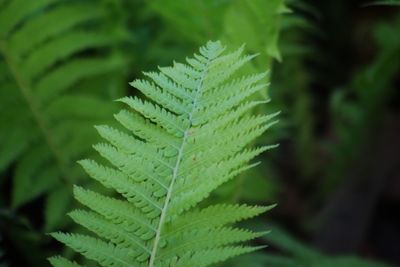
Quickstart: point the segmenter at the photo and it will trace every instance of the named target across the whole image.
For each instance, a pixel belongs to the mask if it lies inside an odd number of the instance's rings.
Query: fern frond
[[[107,92],[100,92],[92,81],[99,80],[108,81],[98,75],[114,72],[124,66],[126,61],[116,53],[117,44],[121,42],[121,37],[104,29],[108,14],[102,5],[93,5],[92,0],[78,1],[42,0],[33,1],[9,0],[3,3],[0,12],[0,84],[2,88],[0,95],[0,110],[2,115],[0,119],[0,172],[15,163],[16,169],[14,178],[11,204],[14,208],[18,208],[33,199],[47,193],[51,201],[47,200],[46,228],[50,230],[60,223],[62,217],[50,214],[53,208],[51,202],[61,200],[56,195],[51,196],[51,191],[64,192],[59,195],[65,196],[65,190],[85,176],[83,172],[74,166],[76,160],[91,154],[90,144],[97,136],[91,125],[107,120],[110,113],[115,111],[115,106],[110,100]],[[87,81],[87,89],[76,88],[81,81]],[[61,208],[66,206],[59,202]]]
[[[265,235],[232,226],[236,222],[257,216],[272,207],[221,204],[199,209],[194,208],[219,186],[244,171],[258,164],[248,163],[271,146],[248,148],[249,143],[275,123],[274,118],[276,114],[265,116],[250,115],[247,111],[252,107],[265,102],[256,100],[251,96],[266,86],[260,83],[265,74],[247,76],[233,80],[233,74],[254,56],[242,56],[243,47],[231,53],[223,54],[225,48],[218,42],[210,42],[200,49],[199,54],[188,60],[191,66],[175,63],[173,67],[160,68],[160,73],[146,73],[155,83],[139,80],[132,82],[147,98],[127,97],[119,100],[133,109],[120,111],[115,117],[130,133],[106,125],[96,126],[97,131],[109,143],[101,143],[94,146],[101,156],[107,160],[109,164],[100,164],[93,160],[79,161],[89,175],[106,187],[118,192],[123,199],[112,198],[78,187],[74,189],[76,199],[92,211],[75,210],[69,214],[73,220],[99,236],[102,240],[83,235],[55,233],[54,237],[76,251],[104,266],[183,266],[207,266],[240,254],[259,249],[255,247],[242,247],[241,243]]]

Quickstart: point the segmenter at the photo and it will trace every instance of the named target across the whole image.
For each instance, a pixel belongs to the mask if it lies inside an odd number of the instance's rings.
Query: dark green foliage
[[[292,237],[282,229],[278,227],[269,225],[268,227],[272,231],[263,238],[272,247],[279,250],[279,254],[265,254],[256,252],[250,255],[246,255],[241,257],[236,260],[231,261],[225,266],[236,267],[262,267],[266,266],[283,267],[335,267],[339,266],[348,267],[391,267],[388,265],[372,261],[365,260],[352,256],[329,256],[314,249],[306,245]]]
[[[400,1],[398,0],[388,0],[384,1],[376,1],[368,3],[367,5],[374,6],[374,5],[393,6],[400,6]]]
[[[396,93],[397,88],[394,82],[400,71],[400,35],[397,33],[400,26],[400,17],[396,17],[391,23],[382,23],[377,25],[373,33],[379,52],[368,66],[357,72],[349,85],[342,89],[335,92],[331,99],[331,107],[333,116],[335,133],[337,137],[337,143],[333,144],[331,148],[335,160],[331,162],[324,181],[324,192],[336,184],[340,182],[340,177],[345,178],[348,167],[350,165],[366,151],[368,143],[376,137],[377,131],[382,125],[384,121],[383,117],[388,108],[388,104],[392,98]]]
[[[81,179],[82,173],[74,164],[75,160],[88,155],[91,141],[97,138],[90,125],[99,121],[104,121],[115,107],[107,100],[121,94],[117,91],[107,90],[107,86],[117,88],[113,83],[118,82],[119,73],[125,64],[125,59],[118,54],[117,45],[121,40],[121,36],[104,28],[108,13],[101,5],[93,5],[94,1],[57,1],[49,0],[29,1],[11,0],[5,2],[0,10],[0,111],[2,115],[0,119],[0,172],[15,164],[11,197],[11,208],[16,209],[42,195],[47,194],[45,213],[47,230],[61,223],[61,219],[70,204],[71,185]],[[112,79],[106,76],[111,73],[116,73]],[[98,79],[102,82],[103,88],[98,87]]]
[[[237,46],[246,43],[246,51],[249,53],[258,53],[261,55],[248,66],[254,66],[257,71],[268,69],[271,59],[275,58],[279,60],[280,56],[278,44],[282,14],[288,12],[282,0],[262,1],[264,0],[248,1],[195,1],[190,5],[182,1],[169,1],[153,1],[150,5],[151,9],[160,14],[167,24],[167,31],[174,33],[182,33],[185,37],[185,42],[191,42],[195,46],[200,45],[210,39],[219,39]],[[182,16],[182,14],[193,14],[198,15],[188,15]]]
[[[350,256],[345,256],[335,257],[326,255],[315,250],[301,243],[300,241],[296,240],[290,236],[283,230],[276,227],[272,227],[271,234],[264,238],[273,246],[280,249],[285,254],[281,256],[269,255],[265,255],[261,257],[264,264],[279,267],[331,267],[340,266],[363,267],[389,267],[388,265],[365,260]]]

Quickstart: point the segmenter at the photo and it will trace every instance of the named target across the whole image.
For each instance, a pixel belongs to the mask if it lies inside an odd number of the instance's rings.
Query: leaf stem
[[[201,77],[200,76],[199,84],[196,89],[196,93],[192,103],[193,103],[192,111],[188,114],[189,126],[185,129],[183,138],[178,153],[177,159],[175,165],[173,169],[172,177],[167,193],[163,208],[161,213],[160,220],[158,225],[156,234],[150,258],[148,267],[154,267],[156,257],[160,240],[161,240],[161,234],[163,225],[166,218],[167,213],[169,204],[172,196],[174,185],[179,173],[179,168],[182,161],[184,149],[192,124],[193,114],[197,107],[199,97],[201,96],[203,84],[206,74],[207,76],[209,66],[212,60],[213,59],[209,59],[206,65]]]

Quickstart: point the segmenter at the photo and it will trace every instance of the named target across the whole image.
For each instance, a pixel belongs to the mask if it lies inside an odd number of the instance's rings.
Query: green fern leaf
[[[160,68],[160,73],[146,73],[154,81],[136,80],[132,83],[148,98],[128,97],[119,100],[131,107],[130,111],[122,110],[115,117],[131,134],[106,125],[95,126],[99,133],[107,142],[93,146],[109,164],[90,160],[79,161],[89,175],[106,187],[118,192],[124,199],[110,197],[79,187],[74,188],[75,198],[92,211],[76,210],[69,214],[72,219],[102,239],[98,239],[85,235],[54,233],[53,237],[102,266],[207,266],[241,254],[259,249],[259,247],[247,247],[240,244],[266,234],[233,227],[233,223],[256,216],[272,208],[242,205],[216,205],[203,208],[194,208],[218,187],[245,170],[258,164],[248,164],[255,157],[273,146],[247,148],[250,142],[270,127],[276,114],[267,116],[249,115],[248,109],[261,103],[251,96],[266,85],[260,84],[264,74],[249,76],[233,80],[234,73],[254,56],[242,56],[243,47],[229,54],[223,54],[225,48],[218,42],[208,42],[206,46],[200,48],[200,54],[188,60],[189,65],[175,63],[173,67]]]
[[[94,5],[92,0],[78,1],[44,0],[31,1],[15,0],[7,0],[2,5],[0,12],[0,103],[1,116],[0,121],[0,172],[15,165],[11,204],[13,208],[17,208],[42,195],[47,194],[45,218],[47,223],[46,229],[50,230],[61,222],[60,214],[64,214],[69,207],[61,200],[72,194],[65,192],[72,189],[72,184],[81,180],[85,176],[80,168],[74,167],[76,159],[91,155],[90,143],[97,138],[96,131],[90,126],[107,119],[110,113],[115,111],[115,104],[109,101],[110,92],[101,92],[93,81],[101,80],[100,75],[110,73],[120,69],[126,62],[116,51],[116,45],[121,42],[121,37],[106,30],[104,26],[107,20],[107,12],[102,5]],[[88,86],[82,90],[76,86],[82,81],[86,81]],[[64,192],[58,196],[52,192]],[[124,78],[116,74],[117,79]]]

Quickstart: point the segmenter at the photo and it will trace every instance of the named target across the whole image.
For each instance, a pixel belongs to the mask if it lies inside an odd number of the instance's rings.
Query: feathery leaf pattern
[[[160,68],[160,73],[145,73],[153,81],[135,80],[131,84],[141,91],[145,97],[126,97],[119,100],[131,109],[119,112],[115,117],[126,128],[126,132],[104,125],[95,127],[107,142],[93,146],[109,163],[105,165],[92,160],[84,160],[79,162],[92,178],[123,196],[124,200],[107,196],[76,186],[74,190],[76,199],[92,211],[76,210],[70,213],[71,218],[98,236],[99,238],[79,234],[53,233],[53,237],[102,266],[142,266],[153,267],[182,266],[206,266],[260,248],[244,246],[240,243],[265,235],[233,226],[235,222],[254,217],[270,209],[272,207],[220,204],[200,209],[195,207],[219,186],[245,170],[257,165],[249,163],[253,158],[273,146],[247,148],[251,141],[260,135],[274,123],[275,114],[267,116],[253,115],[246,111],[263,102],[255,99],[253,95],[266,86],[260,83],[265,74],[261,74],[232,79],[235,72],[254,57],[242,54],[243,47],[231,53],[224,53],[225,48],[220,43],[209,41],[193,58],[187,59],[187,64],[175,63],[172,67]],[[54,266],[79,266],[60,257],[49,259]]]

